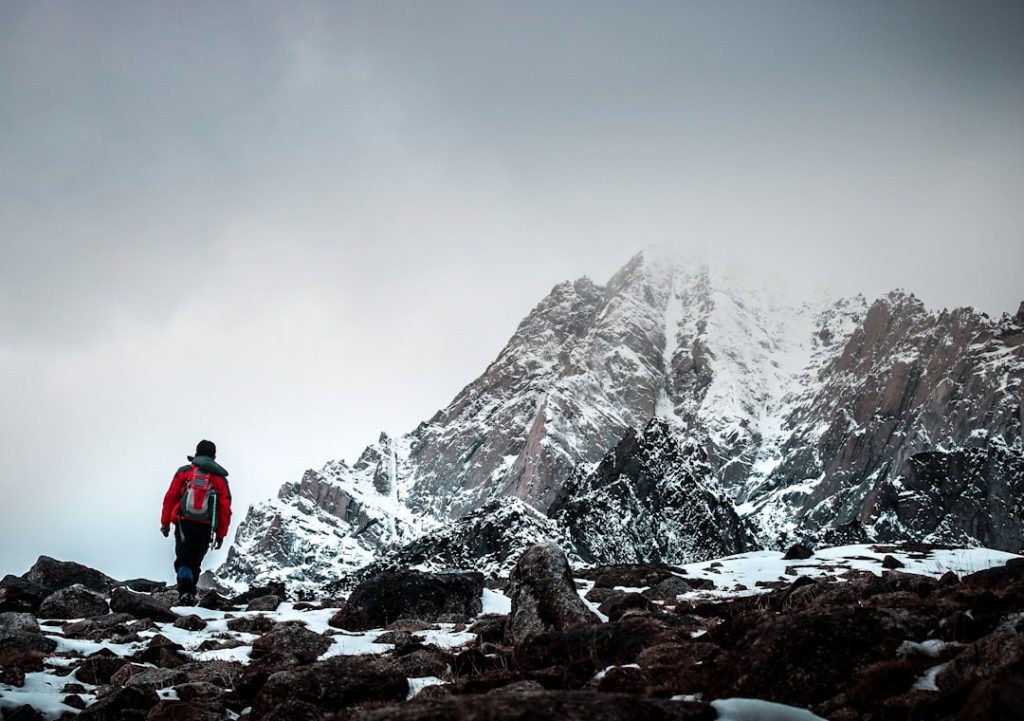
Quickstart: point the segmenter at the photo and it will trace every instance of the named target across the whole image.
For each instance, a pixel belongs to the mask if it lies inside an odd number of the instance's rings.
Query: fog
[[[382,431],[404,433],[442,407],[495,357],[520,320],[557,282],[586,275],[602,283],[635,253],[651,244],[713,263],[739,260],[781,287],[875,296],[900,286],[935,308],[970,305],[997,316],[1024,301],[1024,73],[1024,6],[1018,3],[545,3],[413,2],[313,3],[4,2],[0,7],[0,433],[5,460],[0,476],[0,573],[22,573],[40,553],[82,561],[118,577],[170,577],[171,543],[158,534],[160,502],[172,475],[201,437],[215,440],[232,482],[236,514],[331,458],[352,459]]]

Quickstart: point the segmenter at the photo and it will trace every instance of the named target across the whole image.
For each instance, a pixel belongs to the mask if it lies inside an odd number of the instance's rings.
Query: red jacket
[[[178,469],[173,478],[163,501],[161,517],[161,525],[166,526],[172,522],[177,523],[179,519],[179,509],[181,500],[187,489],[188,480],[194,467],[199,467],[210,474],[211,491],[216,493],[216,522],[215,535],[217,539],[222,539],[227,535],[231,517],[231,500],[230,489],[226,479],[227,472],[217,464],[211,462],[208,464],[200,462],[198,466],[194,464],[187,465]],[[215,471],[220,471],[223,475],[218,475]]]

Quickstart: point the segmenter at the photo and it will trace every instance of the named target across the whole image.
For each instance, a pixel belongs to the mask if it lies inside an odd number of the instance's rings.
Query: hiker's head
[[[214,459],[216,455],[216,447],[214,443],[208,440],[202,440],[197,445],[195,455],[198,456],[205,456]]]

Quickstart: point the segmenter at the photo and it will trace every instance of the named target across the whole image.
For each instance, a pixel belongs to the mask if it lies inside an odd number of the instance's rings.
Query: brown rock
[[[144,721],[150,709],[159,703],[160,699],[154,691],[137,687],[117,688],[101,698],[95,703],[87,707],[78,717],[82,721]]]
[[[320,718],[326,711],[334,711],[361,703],[405,700],[409,690],[407,679],[400,675],[368,668],[352,657],[339,657],[307,666],[279,672],[270,676],[256,698],[251,715],[252,721],[262,721],[267,719]]]
[[[293,656],[301,663],[311,663],[317,660],[332,644],[330,639],[299,625],[281,624],[268,633],[257,639],[252,645],[251,658],[256,659],[272,654]]]
[[[177,619],[173,625],[178,628],[191,631],[197,631],[205,629],[207,625],[206,621],[197,615],[192,615],[184,616]]]
[[[484,575],[474,572],[446,573],[430,573],[408,570],[397,572],[386,572],[365,580],[355,588],[345,604],[329,622],[331,626],[348,630],[367,630],[384,627],[397,619],[414,618],[429,622],[456,621],[466,622],[480,614]]]
[[[42,602],[38,613],[40,617],[51,619],[67,619],[86,618],[106,614],[109,609],[106,599],[98,593],[87,588],[79,583],[57,591],[45,598]]]
[[[630,612],[650,612],[655,610],[656,606],[644,595],[637,593],[617,592],[601,603],[598,610],[606,616],[611,621],[618,620]]]
[[[533,546],[524,553],[510,575],[508,594],[512,601],[507,630],[507,639],[513,644],[519,643],[532,635],[544,632],[565,630],[577,625],[598,623],[598,619],[586,606],[578,595],[569,565],[564,553],[555,545],[551,543]]]
[[[275,611],[280,605],[282,601],[281,597],[273,594],[268,594],[254,599],[248,603],[246,610],[251,612],[256,611]]]

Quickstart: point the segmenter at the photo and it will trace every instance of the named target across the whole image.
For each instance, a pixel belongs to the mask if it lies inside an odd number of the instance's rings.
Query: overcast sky
[[[236,512],[331,458],[351,459],[382,430],[401,434],[433,414],[487,366],[523,317],[558,281],[588,275],[601,283],[641,248],[658,244],[699,258],[739,257],[782,285],[873,295],[903,286],[934,307],[972,305],[993,314],[1015,310],[1024,293],[1024,4],[1017,2],[381,2],[53,2],[0,0],[0,544],[0,573],[22,573],[40,553],[86,562],[116,576],[170,578],[171,543],[157,534],[160,501],[174,470],[204,436],[217,442],[235,492]]]

